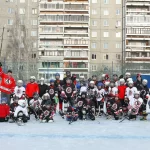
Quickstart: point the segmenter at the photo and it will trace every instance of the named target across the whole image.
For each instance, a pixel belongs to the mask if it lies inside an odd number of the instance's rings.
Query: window
[[[92,0],[92,3],[97,3],[97,0]]]
[[[108,60],[109,57],[108,54],[104,54],[103,56],[103,60]]]
[[[109,4],[109,0],[104,0],[104,4]]]
[[[120,27],[121,25],[121,21],[116,21],[116,27]]]
[[[97,71],[97,65],[92,65],[92,71]]]
[[[104,15],[109,15],[109,11],[108,10],[104,10]]]
[[[92,54],[92,59],[96,60],[96,54]]]
[[[116,11],[116,15],[120,15],[120,10],[118,8]]]
[[[121,59],[121,55],[120,54],[116,54],[116,57],[119,61]]]
[[[116,48],[119,49],[121,48],[121,43],[116,43]]]
[[[20,14],[25,14],[25,8],[20,8],[19,10]]]
[[[95,49],[96,47],[96,43],[91,43],[91,48]]]
[[[8,13],[11,13],[9,14],[13,13],[13,9],[12,8],[8,8]]]
[[[116,0],[116,4],[121,4],[121,0]]]
[[[31,20],[31,25],[37,25],[37,20]]]
[[[12,19],[8,19],[7,23],[9,24],[7,25],[13,25],[13,20]]]
[[[97,21],[93,20],[92,21],[92,26],[97,26]]]
[[[104,35],[102,36],[106,37],[109,37],[109,32],[105,32],[103,33]]]
[[[116,35],[116,37],[121,37],[121,32],[117,32]]]
[[[37,14],[37,9],[36,8],[32,8],[32,14]]]
[[[108,21],[106,20],[104,20],[104,26],[108,26]]]
[[[25,0],[20,0],[20,3],[25,3]]]
[[[92,9],[92,13],[93,15],[98,13],[97,12],[95,9],[94,9]]]
[[[32,2],[37,2],[37,0],[32,0]]]
[[[97,37],[97,32],[93,31],[92,32],[92,37]]]
[[[37,36],[37,31],[31,31],[31,36]]]
[[[104,49],[108,49],[108,43],[104,43],[103,47]]]

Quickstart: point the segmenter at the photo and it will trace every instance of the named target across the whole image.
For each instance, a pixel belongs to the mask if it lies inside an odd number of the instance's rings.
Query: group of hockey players
[[[133,81],[130,73],[126,73],[125,75],[120,77],[116,74],[114,74],[111,81],[108,74],[103,74],[100,81],[95,74],[86,81],[83,75],[78,81],[75,74],[71,75],[71,71],[66,71],[66,77],[61,81],[59,72],[55,74],[55,79],[50,80],[49,84],[45,84],[44,77],[40,79],[39,83],[36,82],[36,78],[33,76],[30,77],[29,84],[28,82],[25,88],[23,85],[23,81],[18,79],[17,84],[13,90],[13,86],[4,86],[11,83],[10,77],[2,71],[2,69],[0,66],[0,73],[1,81],[0,88],[1,92],[5,92],[9,94],[11,98],[8,104],[8,98],[3,96],[1,97],[0,112],[0,121],[8,121],[11,123],[16,122],[20,124],[27,122],[31,119],[30,115],[34,115],[36,120],[40,120],[40,122],[54,122],[54,117],[57,112],[61,117],[66,119],[70,124],[78,119],[83,120],[94,120],[98,117],[106,117],[106,119],[113,119],[117,120],[122,119],[135,120],[137,116],[141,116],[141,120],[147,120],[147,106],[150,106],[149,95],[149,90],[147,86],[148,82],[146,79],[142,79],[141,75],[137,73],[137,77],[136,81]],[[7,92],[7,89],[11,89],[12,93],[11,94]],[[9,81],[4,83],[5,82],[2,80]]]

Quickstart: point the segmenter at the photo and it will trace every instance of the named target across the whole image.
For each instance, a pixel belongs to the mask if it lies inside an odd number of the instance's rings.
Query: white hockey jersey
[[[115,96],[117,93],[118,95],[118,88],[116,87],[112,87],[114,88],[109,87],[109,94],[111,94]]]
[[[24,87],[20,87],[16,86],[14,90],[14,94],[18,97],[21,98],[21,97],[25,92],[25,88]]]
[[[102,100],[105,93],[105,90],[103,89],[99,90],[97,90],[97,101],[101,101]]]
[[[19,112],[24,112],[22,113],[26,116],[28,116],[28,112],[26,107],[24,108],[19,105],[16,109],[14,113],[14,117],[17,117]]]
[[[125,94],[129,99],[130,100],[134,97],[134,93],[138,90],[137,89],[136,87],[129,88],[131,87],[127,87],[126,89],[126,93]]]

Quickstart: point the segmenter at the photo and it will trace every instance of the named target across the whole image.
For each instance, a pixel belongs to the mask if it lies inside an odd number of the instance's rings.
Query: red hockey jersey
[[[0,91],[5,93],[10,94],[14,92],[14,89],[16,85],[14,78],[11,76],[9,76],[3,72],[2,68],[0,66],[0,76],[2,80],[1,79],[0,87]]]
[[[0,104],[0,118],[6,118],[9,114],[10,107],[6,104]]]
[[[32,98],[34,93],[39,93],[39,87],[37,83],[28,83],[26,87],[26,95],[30,98]]]

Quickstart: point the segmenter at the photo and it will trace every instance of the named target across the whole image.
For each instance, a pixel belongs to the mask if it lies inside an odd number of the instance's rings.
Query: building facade
[[[7,71],[8,69],[12,69],[13,71],[14,76],[16,79],[20,78],[24,80],[28,80],[31,74],[32,75],[36,75],[37,73],[37,60],[38,38],[38,0],[1,0],[0,3],[0,36],[1,34],[0,40],[1,38],[0,56],[1,60],[3,63],[4,70]],[[15,44],[15,40],[17,41]]]
[[[88,78],[89,68],[89,47],[90,43],[89,36],[89,15],[90,9],[88,0],[41,0],[39,3],[39,12],[40,10],[39,19],[39,62],[38,67],[39,65],[38,74],[39,78],[43,77],[46,79],[54,78],[56,72],[60,73],[62,79],[66,70],[70,70],[72,74],[76,74],[78,78],[81,74]]]
[[[117,73],[117,74],[121,73],[122,67],[122,0],[91,0],[90,3],[90,75],[94,74],[105,73],[105,72],[111,74]]]
[[[149,37],[150,31],[150,1],[148,0],[126,0],[125,7],[124,6],[126,19],[125,24],[125,66],[127,70],[133,73],[140,73],[138,72],[145,73],[149,73],[150,65],[150,35]]]

